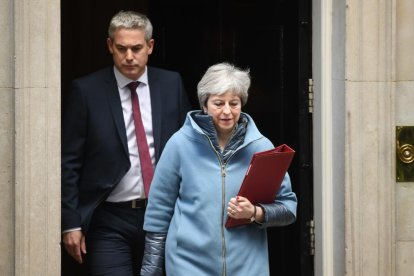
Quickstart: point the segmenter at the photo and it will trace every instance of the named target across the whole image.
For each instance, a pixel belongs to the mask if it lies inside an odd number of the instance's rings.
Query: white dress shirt
[[[126,131],[129,154],[131,163],[131,167],[112,192],[107,199],[107,201],[116,202],[129,201],[129,200],[145,198],[145,194],[138,150],[137,142],[135,132],[135,128],[132,109],[131,97],[131,93],[127,85],[133,81],[139,81],[140,83],[136,91],[138,97],[143,124],[145,131],[153,166],[155,164],[154,147],[154,141],[152,123],[151,103],[150,92],[148,82],[147,68],[138,80],[131,80],[123,76],[114,66],[115,77],[118,85]]]

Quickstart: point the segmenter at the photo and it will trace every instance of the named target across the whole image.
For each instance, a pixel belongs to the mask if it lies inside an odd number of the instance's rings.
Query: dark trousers
[[[90,228],[86,237],[86,262],[90,275],[97,276],[134,276],[139,275],[143,254],[145,242],[145,234],[143,230],[143,225],[145,209],[141,208],[134,209],[123,206],[122,207],[104,204],[95,210],[91,221]]]
[[[68,254],[63,245],[61,247],[61,276],[89,276],[87,270],[86,265],[81,265],[78,263]]]

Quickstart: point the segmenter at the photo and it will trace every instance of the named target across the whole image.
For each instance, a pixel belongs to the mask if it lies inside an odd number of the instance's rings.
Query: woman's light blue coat
[[[210,141],[190,115],[193,111],[188,114],[183,127],[169,140],[157,165],[150,192],[145,218],[144,229],[150,232],[167,233],[165,253],[167,276],[207,275],[246,276],[264,276],[269,275],[266,223],[260,226],[254,223],[239,227],[228,229],[224,227],[227,217],[227,205],[230,199],[237,195],[249,163],[254,153],[274,148],[271,142],[260,133],[249,115],[243,113],[248,119],[248,126],[244,141],[237,149],[228,160],[227,164],[222,164]],[[296,195],[292,192],[289,177],[287,173],[275,201],[283,205],[296,217]]]

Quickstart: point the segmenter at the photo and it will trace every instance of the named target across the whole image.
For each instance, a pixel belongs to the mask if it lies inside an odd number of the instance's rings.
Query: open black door
[[[112,15],[120,10],[132,9],[148,14],[154,26],[155,50],[150,59],[151,65],[179,71],[182,75],[194,108],[199,108],[196,95],[196,85],[207,68],[214,63],[225,61],[231,62],[242,68],[250,68],[252,83],[248,103],[243,110],[252,116],[262,133],[276,145],[286,143],[296,150],[296,155],[289,170],[294,190],[298,197],[298,219],[292,226],[268,229],[270,262],[271,275],[286,276],[302,276],[313,275],[312,228],[313,207],[312,158],[312,114],[309,110],[309,79],[311,79],[311,0],[284,0],[264,1],[242,0],[223,0],[201,1],[187,0],[165,1],[161,0],[141,1],[89,1],[73,0],[62,2],[62,92],[63,106],[65,99],[65,88],[71,79],[112,63],[105,44],[107,26]],[[69,273],[72,266],[65,265],[62,275],[82,275]]]

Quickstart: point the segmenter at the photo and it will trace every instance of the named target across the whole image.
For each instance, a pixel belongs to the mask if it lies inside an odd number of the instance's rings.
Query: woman
[[[165,268],[168,276],[200,275],[269,275],[267,240],[266,228],[270,226],[282,226],[295,222],[297,202],[287,174],[273,203],[253,205],[248,198],[236,197],[252,156],[256,152],[273,149],[272,143],[260,133],[249,115],[241,112],[241,108],[246,104],[250,82],[249,73],[226,63],[220,63],[210,67],[198,84],[198,96],[202,111],[189,111],[183,127],[169,140],[158,163],[153,180],[143,228],[147,231],[145,253],[141,275],[162,275],[162,270],[165,244]],[[238,219],[243,218],[250,218],[253,223],[228,229],[224,226],[228,216]]]

